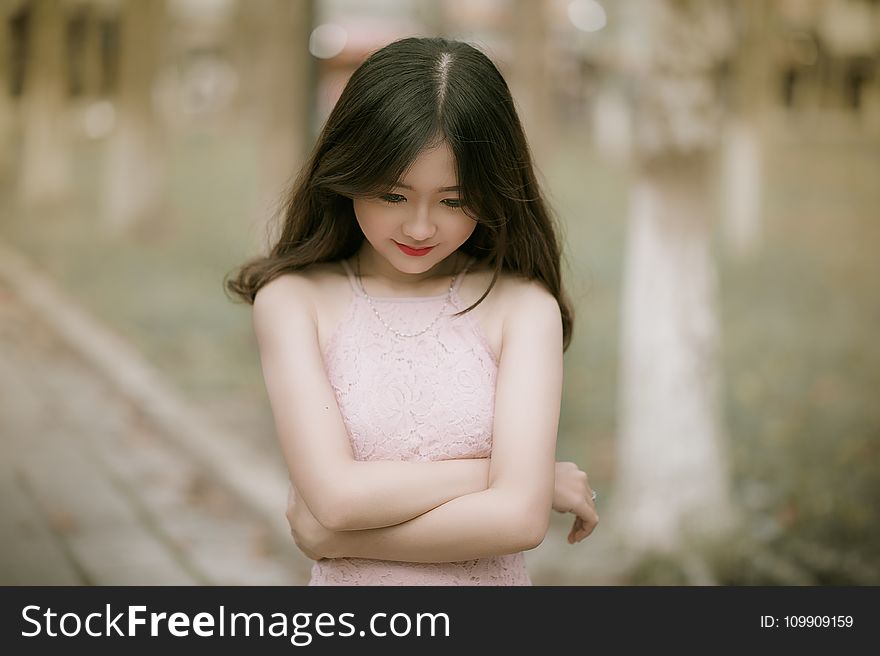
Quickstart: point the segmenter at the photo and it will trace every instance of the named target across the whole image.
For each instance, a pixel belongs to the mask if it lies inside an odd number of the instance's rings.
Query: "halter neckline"
[[[433,300],[442,300],[457,292],[466,273],[477,259],[475,256],[470,256],[462,269],[455,276],[449,290],[442,294],[423,296],[375,296],[367,293],[358,279],[347,260],[341,260],[341,263],[346,273],[352,288],[357,295],[366,298],[376,301],[394,301],[413,302]]]

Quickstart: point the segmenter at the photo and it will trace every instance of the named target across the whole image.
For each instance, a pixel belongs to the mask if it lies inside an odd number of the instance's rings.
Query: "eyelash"
[[[380,196],[380,200],[389,205],[395,205],[401,203],[406,198],[398,194],[387,194]],[[457,203],[454,205],[446,205],[451,209],[459,209],[461,206],[461,201],[458,199],[445,199],[441,202],[447,202]],[[392,198],[404,199],[402,200],[389,200]]]

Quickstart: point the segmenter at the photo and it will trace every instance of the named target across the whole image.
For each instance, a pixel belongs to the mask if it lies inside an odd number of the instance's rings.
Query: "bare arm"
[[[291,487],[286,515],[295,541],[307,557],[315,560],[327,557],[361,554],[376,558],[382,556],[386,559],[391,557],[381,547],[382,541],[392,542],[396,537],[391,530],[350,531],[346,536],[328,530],[318,523],[303,501],[297,498],[295,489]],[[556,462],[555,467],[555,478],[553,510],[560,513],[573,513],[575,518],[567,539],[569,544],[576,544],[590,535],[600,522],[587,474],[572,462]]]
[[[325,372],[318,342],[315,318],[308,281],[296,276],[283,276],[265,285],[257,294],[253,308],[253,323],[259,349],[264,377],[280,443],[291,479],[321,525],[336,530],[368,529],[400,524],[460,496],[485,490],[489,484],[489,459],[465,459],[425,462],[384,461],[356,461],[336,399]]]
[[[554,492],[554,456],[562,387],[562,341],[561,322],[557,302],[546,292],[531,285],[523,296],[517,312],[505,325],[504,344],[496,388],[495,431],[488,489],[456,498],[418,517],[395,526],[359,531],[332,532],[313,522],[309,525],[308,508],[304,509],[305,522],[297,522],[298,535],[312,551],[327,557],[358,557],[417,562],[440,562],[470,559],[531,549],[540,544],[547,530]]]

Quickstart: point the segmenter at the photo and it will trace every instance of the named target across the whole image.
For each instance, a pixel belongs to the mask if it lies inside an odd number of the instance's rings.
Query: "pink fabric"
[[[464,275],[473,262],[473,257],[455,279],[450,303],[434,326],[419,337],[397,337],[377,317],[347,263],[342,261],[354,294],[346,315],[332,333],[324,354],[325,367],[339,405],[357,459],[424,461],[490,456],[491,452],[497,362],[472,312],[456,318],[450,315],[465,308],[457,293]],[[418,563],[352,558],[324,559],[314,563],[309,585],[531,585],[522,552],[457,562]],[[371,297],[382,319],[400,333],[412,334],[431,324],[447,300],[444,296],[399,298]]]

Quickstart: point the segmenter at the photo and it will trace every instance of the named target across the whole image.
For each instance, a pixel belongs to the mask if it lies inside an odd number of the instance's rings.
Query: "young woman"
[[[568,542],[586,538],[598,522],[586,475],[571,463],[554,463],[565,349],[571,337],[572,313],[561,287],[559,244],[536,180],[527,143],[505,80],[487,57],[469,44],[436,38],[408,38],[375,51],[352,75],[287,199],[282,230],[270,253],[245,265],[226,287],[253,305],[253,322],[269,398],[292,484],[288,517],[298,545],[314,562],[310,585],[529,585],[523,552],[542,543],[552,509],[577,515]]]

